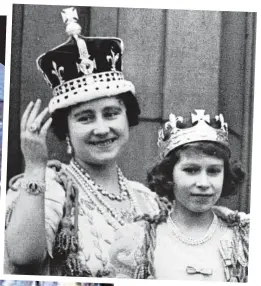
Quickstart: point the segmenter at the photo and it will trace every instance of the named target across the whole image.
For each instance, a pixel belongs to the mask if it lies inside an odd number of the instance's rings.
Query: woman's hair
[[[175,199],[174,194],[173,188],[174,184],[173,179],[173,169],[175,165],[180,159],[180,155],[182,151],[187,150],[192,150],[198,153],[200,152],[206,155],[215,157],[224,160],[224,181],[221,196],[222,197],[228,196],[236,193],[236,189],[242,182],[245,176],[245,174],[238,162],[230,160],[230,153],[228,148],[224,147],[220,144],[215,142],[205,141],[197,142],[190,143],[183,145],[172,151],[162,160],[158,163],[149,171],[147,176],[149,187],[152,191],[157,193],[160,196],[167,197],[171,201]]]
[[[140,108],[137,100],[135,96],[130,92],[125,92],[127,93],[122,93],[116,96],[116,98],[122,100],[126,108],[126,112],[128,121],[130,127],[135,126],[138,124],[139,120]],[[72,107],[72,106],[65,108],[56,110],[52,115],[52,128],[54,133],[60,140],[64,140],[66,136],[68,133],[68,120],[67,118]]]

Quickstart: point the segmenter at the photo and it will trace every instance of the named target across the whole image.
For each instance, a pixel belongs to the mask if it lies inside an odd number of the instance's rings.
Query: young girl
[[[244,174],[239,165],[231,162],[228,141],[228,128],[221,114],[212,120],[203,110],[196,110],[187,121],[180,117],[170,114],[170,120],[159,133],[158,145],[160,150],[161,160],[148,175],[151,190],[157,193],[162,199],[161,210],[160,214],[152,217],[146,215],[139,218],[137,222],[127,225],[117,233],[115,241],[110,253],[112,262],[118,270],[117,277],[147,278],[212,281],[247,282],[248,262],[248,243],[249,223],[248,216],[240,220],[238,215],[232,214],[231,221],[222,219],[213,212],[213,207],[220,198],[235,193],[237,187],[243,180]]]

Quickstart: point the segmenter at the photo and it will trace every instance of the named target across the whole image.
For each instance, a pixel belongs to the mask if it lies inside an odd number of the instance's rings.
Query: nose
[[[110,129],[108,125],[108,122],[101,117],[100,117],[98,118],[97,118],[95,123],[94,124],[93,134],[97,136],[101,136],[106,135],[109,133]]]
[[[202,173],[201,171],[197,178],[196,186],[201,189],[203,190],[207,190],[210,186],[210,183],[208,174],[206,172],[202,171]]]

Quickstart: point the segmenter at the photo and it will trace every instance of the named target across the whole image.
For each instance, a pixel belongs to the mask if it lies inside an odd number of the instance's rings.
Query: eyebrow
[[[120,111],[124,109],[120,106],[108,106],[104,108],[103,111],[103,112],[106,111],[104,112],[112,110]]]
[[[189,166],[201,166],[201,164],[195,162],[195,163],[193,162],[189,163],[189,162],[185,163],[182,163],[183,168],[184,167]],[[221,162],[220,164],[218,163],[214,164],[211,164],[207,166],[210,167],[222,167],[224,166]]]
[[[77,111],[73,114],[71,114],[75,117],[77,117],[83,115],[89,114],[93,114],[96,112],[92,109],[85,109],[83,110]],[[119,106],[111,105],[112,106],[107,106],[102,109],[102,112],[107,112],[113,110],[119,111],[123,110],[123,107]]]
[[[95,112],[93,110],[89,109],[85,110],[82,110],[78,111],[71,115],[74,117],[77,117],[88,114],[92,114]]]

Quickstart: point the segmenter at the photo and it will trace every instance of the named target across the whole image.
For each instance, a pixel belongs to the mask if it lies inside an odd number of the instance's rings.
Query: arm
[[[10,221],[6,231],[6,246],[10,262],[17,266],[37,263],[37,264],[43,261],[46,255],[46,245],[44,221],[45,214],[44,213],[44,200],[45,196],[44,193],[36,195],[31,195],[23,188],[19,187],[19,196],[14,207]],[[35,177],[27,175],[26,173],[24,179],[27,180],[36,181],[36,179],[40,174],[46,172],[41,170]],[[43,177],[42,181],[44,181],[45,174]]]
[[[45,109],[38,115],[41,103],[39,99],[35,104],[30,103],[24,113],[21,122],[21,147],[25,161],[25,171],[24,176],[19,185],[19,194],[9,223],[6,229],[6,247],[10,262],[16,266],[33,265],[38,265],[43,262],[47,254],[47,248],[45,228],[45,177],[47,158],[47,154],[46,139],[47,131],[51,123],[51,119],[49,119],[42,125],[43,120],[49,110]],[[32,194],[27,184],[31,182],[36,182],[42,191],[37,194]],[[43,126],[35,131],[29,128],[34,124],[38,124],[36,126]]]

